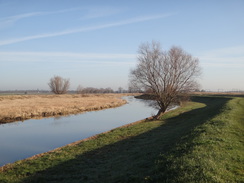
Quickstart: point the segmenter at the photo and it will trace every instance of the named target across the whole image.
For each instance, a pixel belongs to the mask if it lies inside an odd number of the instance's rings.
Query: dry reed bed
[[[70,93],[65,95],[18,95],[0,96],[0,123],[3,123],[17,121],[33,118],[47,117],[61,115],[75,114],[90,111],[98,110],[120,106],[126,103],[126,101],[120,98],[124,95],[120,94],[103,94],[95,95],[91,94],[87,95],[75,94],[71,95]]]

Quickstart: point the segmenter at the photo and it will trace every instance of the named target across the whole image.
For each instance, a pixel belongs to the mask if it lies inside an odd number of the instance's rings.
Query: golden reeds
[[[65,95],[16,95],[0,96],[0,122],[2,123],[23,120],[31,118],[45,117],[52,116],[62,115],[75,114],[84,112],[89,111],[98,110],[121,106],[127,102],[120,97],[123,95],[113,94],[75,94],[71,95],[70,93]]]

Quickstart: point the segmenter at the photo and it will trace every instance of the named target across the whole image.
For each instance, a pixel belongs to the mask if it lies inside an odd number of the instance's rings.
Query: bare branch
[[[174,46],[168,51],[164,51],[162,50],[159,42],[152,42],[151,44],[147,43],[140,45],[138,52],[139,53],[138,60],[138,64],[136,68],[131,71],[130,76],[130,80],[131,84],[145,90],[149,88],[154,94],[156,98],[159,109],[160,107],[159,114],[165,112],[168,106],[173,102],[177,100],[178,96],[184,93],[187,93],[192,90],[197,88],[197,84],[196,79],[200,74],[199,60],[193,57],[189,54],[179,47]]]
[[[62,77],[58,76],[53,76],[55,77],[51,78],[49,83],[48,84],[52,92],[56,94],[63,94],[67,93],[68,90],[70,86],[70,82],[69,79],[63,79]]]

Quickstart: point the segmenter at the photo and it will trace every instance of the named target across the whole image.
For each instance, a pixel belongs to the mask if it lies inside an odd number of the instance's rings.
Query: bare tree
[[[84,89],[80,84],[77,88],[77,94],[82,94]]]
[[[69,89],[70,83],[69,79],[65,79],[59,76],[53,76],[55,77],[51,78],[49,83],[48,84],[52,92],[56,94],[63,94],[67,93],[68,89]]]
[[[170,104],[174,103],[178,100],[180,95],[189,93],[191,91],[197,88],[198,84],[197,85],[196,79],[200,74],[199,60],[193,57],[180,48],[178,47],[173,47],[168,51],[164,51],[162,50],[159,42],[153,42],[151,43],[142,44],[139,48],[138,64],[135,69],[131,70],[130,77],[130,84],[138,88],[146,90],[150,90],[155,96],[157,106],[159,110],[155,117],[157,119],[166,111]]]

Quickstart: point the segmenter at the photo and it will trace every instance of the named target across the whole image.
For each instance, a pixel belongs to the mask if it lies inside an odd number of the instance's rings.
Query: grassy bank
[[[122,128],[115,129],[107,133],[101,134],[89,140],[80,142],[45,154],[39,157],[17,162],[2,168],[0,175],[0,182],[243,182],[244,170],[243,128],[244,98],[202,97],[194,97],[193,101],[180,108],[165,114],[161,121],[143,122]]]
[[[244,98],[234,98],[227,102],[223,107],[219,108],[217,113],[208,119],[201,125],[195,128],[188,134],[182,138],[180,140],[169,152],[161,155],[156,164],[156,174],[152,176],[154,181],[161,180],[171,180],[168,182],[244,182]],[[206,116],[212,113],[206,111]],[[216,110],[211,112],[217,112]]]
[[[113,94],[96,94],[98,95],[86,94],[67,94],[65,95],[12,95],[0,96],[0,123],[8,122],[17,121],[23,120],[31,118],[36,118],[52,116],[74,114],[79,113],[87,111],[99,110],[107,108],[116,107],[121,106],[127,102],[119,98],[123,95]]]

